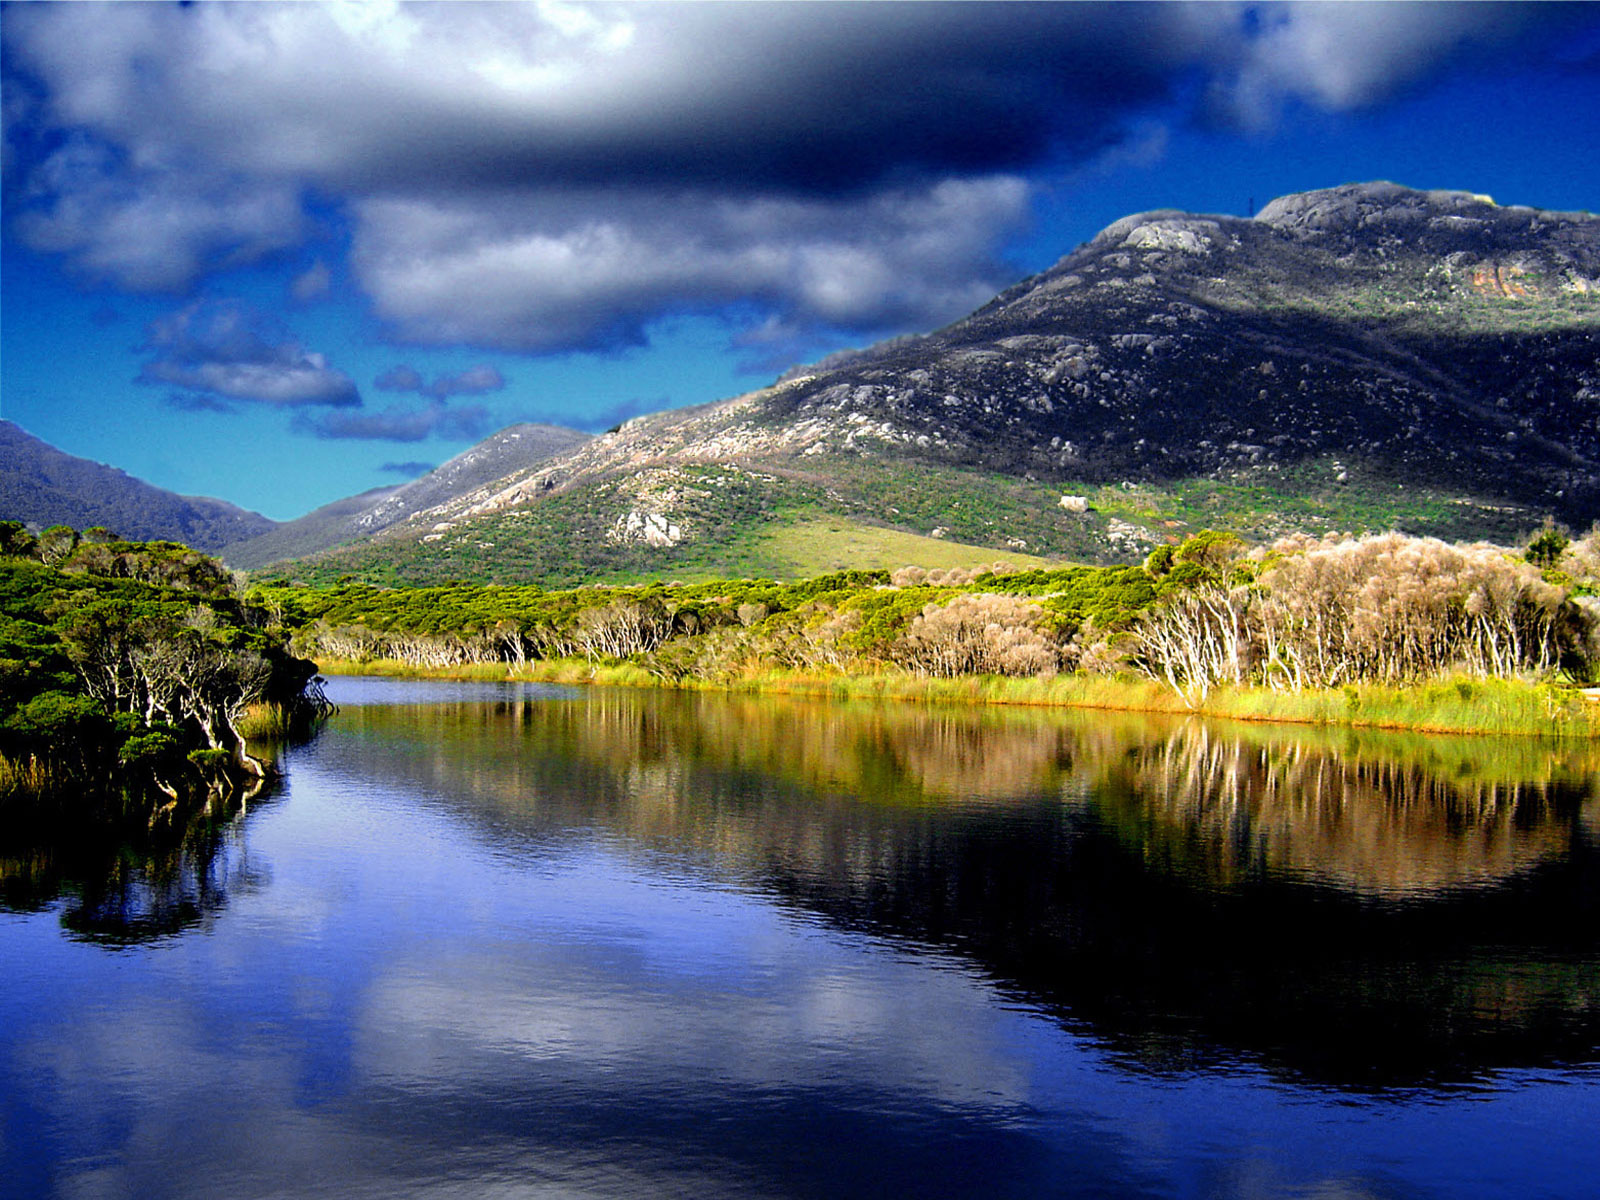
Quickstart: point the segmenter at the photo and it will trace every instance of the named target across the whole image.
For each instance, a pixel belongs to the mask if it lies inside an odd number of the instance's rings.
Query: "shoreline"
[[[356,660],[318,660],[319,671],[327,675],[369,675],[398,678],[500,681],[639,687],[666,690],[931,703],[1140,712],[1293,725],[1538,738],[1562,742],[1600,739],[1600,704],[1577,689],[1513,680],[1454,677],[1401,687],[1367,684],[1332,690],[1281,692],[1259,687],[1216,688],[1201,703],[1190,705],[1168,687],[1144,678],[1062,675],[1047,679],[992,676],[938,678],[895,672],[862,674],[773,671],[715,680],[663,678],[633,664],[568,660],[419,667],[391,659]]]

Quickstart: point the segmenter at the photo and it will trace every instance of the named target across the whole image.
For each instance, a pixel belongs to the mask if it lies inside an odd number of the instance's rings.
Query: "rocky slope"
[[[249,569],[280,560],[304,556],[334,546],[372,536],[435,508],[473,494],[491,482],[526,469],[589,441],[590,435],[563,427],[526,423],[510,426],[417,479],[396,487],[376,489],[330,504],[248,540],[235,541],[224,549],[224,557],[232,565]]]
[[[926,338],[869,351],[827,369],[798,375],[763,403],[764,417],[795,430],[821,425],[803,449],[834,444],[865,432],[937,459],[1073,479],[1164,479],[1338,455],[1361,458],[1417,480],[1475,493],[1489,480],[1498,497],[1584,519],[1600,509],[1600,218],[1499,207],[1472,195],[1361,185],[1277,199],[1251,221],[1160,212],[1125,218],[1046,272],[1013,288],[967,319]]]
[[[1128,217],[962,321],[923,337],[902,338],[792,372],[771,387],[703,408],[652,415],[396,526],[377,554],[445,557],[453,546],[491,547],[516,533],[503,520],[559,498],[612,539],[654,549],[664,570],[684,541],[731,536],[726,521],[680,519],[710,465],[766,492],[771,510],[806,496],[845,515],[1017,549],[1122,558],[1200,521],[1268,533],[1291,526],[1352,529],[1391,526],[1458,536],[1505,535],[1551,514],[1580,527],[1600,517],[1600,217],[1497,206],[1484,196],[1365,183],[1280,198],[1251,219],[1160,211]],[[1020,506],[1013,517],[986,502],[1003,493]]]
[[[183,496],[161,489],[104,464],[66,454],[8,421],[0,421],[0,518],[21,521],[38,529],[61,523],[79,529],[102,526],[133,540],[165,539],[179,541],[202,550],[214,551],[231,542],[264,534],[277,525],[271,519],[215,498]]]

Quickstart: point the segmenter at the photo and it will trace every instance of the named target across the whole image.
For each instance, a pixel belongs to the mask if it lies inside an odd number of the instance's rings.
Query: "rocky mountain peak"
[[[1274,199],[1255,219],[1158,209],[1122,218],[1051,267],[946,328],[828,357],[743,397],[647,416],[464,493],[396,528],[442,555],[521,543],[517,524],[480,536],[494,521],[539,520],[587,553],[674,552],[785,512],[799,497],[927,536],[934,528],[980,544],[1038,552],[1130,557],[1196,522],[1260,530],[1391,527],[1482,536],[1531,528],[1547,513],[1581,529],[1600,517],[1600,217],[1498,205],[1470,192],[1420,191],[1380,181]],[[1032,497],[1011,509],[997,498],[1007,487]]]
[[[1495,220],[1503,214],[1489,196],[1461,191],[1442,190],[1420,191],[1385,181],[1352,184],[1288,195],[1269,202],[1254,218],[1257,222],[1293,233],[1349,232],[1370,227],[1408,227],[1452,217],[1483,221]],[[1532,209],[1513,209],[1513,213],[1532,214]]]

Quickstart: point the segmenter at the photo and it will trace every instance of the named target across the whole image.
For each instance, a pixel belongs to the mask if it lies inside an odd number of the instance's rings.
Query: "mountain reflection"
[[[1104,1041],[1123,1064],[1138,1070],[1195,1069],[1239,1053],[1293,1075],[1343,1086],[1388,1087],[1473,1078],[1491,1069],[1593,1059],[1600,1040],[1600,890],[1595,752],[1526,740],[1448,739],[1164,721],[1110,714],[961,710],[595,691],[574,700],[347,708],[329,762],[339,769],[386,778],[477,824],[486,837],[523,856],[569,836],[602,834],[637,852],[731,879],[843,926],[964,955],[1019,998]]]

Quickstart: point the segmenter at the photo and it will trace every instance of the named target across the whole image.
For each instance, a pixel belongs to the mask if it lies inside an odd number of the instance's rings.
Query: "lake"
[[[5,1197],[1029,1197],[1579,1198],[1600,1191],[1600,750],[1517,741],[1214,724],[1093,712],[957,709],[515,685],[334,679],[338,715],[310,742],[283,751],[284,782],[233,820],[165,848],[15,846],[0,853],[0,1186]]]

